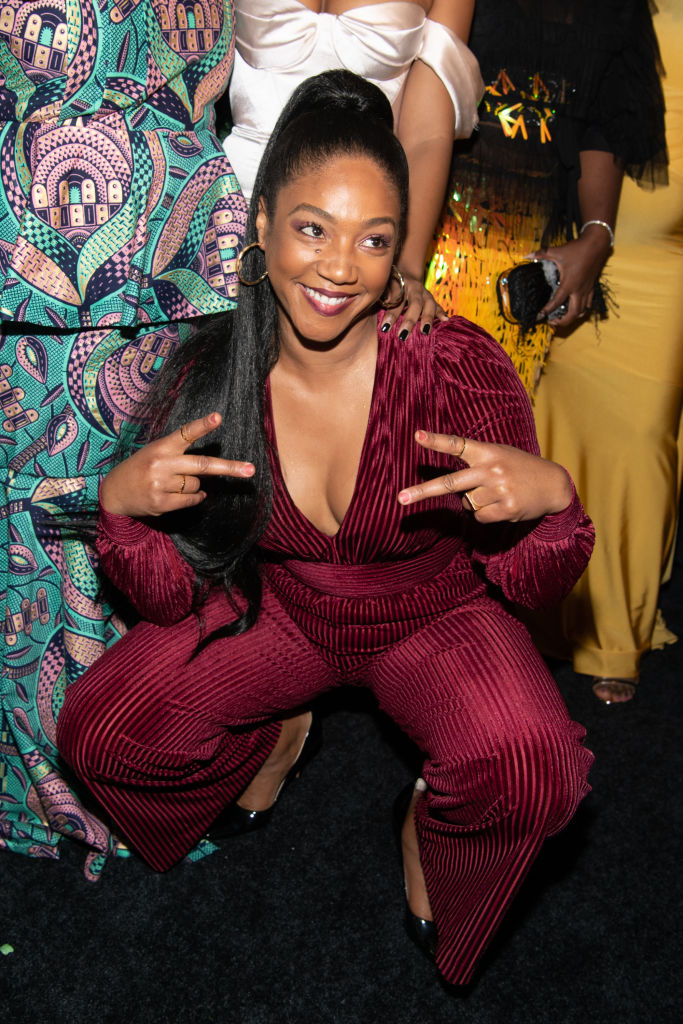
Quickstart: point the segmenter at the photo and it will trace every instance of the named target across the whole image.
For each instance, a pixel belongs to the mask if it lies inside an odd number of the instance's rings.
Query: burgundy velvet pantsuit
[[[192,573],[164,532],[144,523],[101,513],[98,547],[106,572],[131,597],[144,619],[68,690],[59,722],[59,748],[126,836],[153,867],[166,870],[188,852],[224,806],[239,794],[266,758],[279,734],[278,715],[341,683],[371,687],[380,705],[425,752],[423,775],[428,788],[415,813],[420,853],[439,936],[437,964],[449,982],[465,983],[545,838],[565,826],[586,791],[591,755],[582,747],[583,729],[570,720],[553,681],[521,625],[492,594],[491,583],[507,598],[533,606],[560,598],[583,570],[592,548],[592,528],[576,497],[565,512],[520,526],[481,526],[463,511],[455,495],[406,508],[395,500],[400,487],[453,467],[454,460],[418,447],[412,435],[420,427],[537,450],[529,404],[517,377],[499,346],[468,322],[455,319],[436,327],[428,343],[415,332],[405,343],[381,334],[374,391],[356,489],[339,531],[333,538],[320,533],[293,505],[273,455],[274,509],[262,547],[264,601],[257,624],[242,637],[217,639],[192,658],[199,639],[234,615],[224,594],[214,592],[197,612],[192,610]],[[277,446],[267,393],[265,427]]]

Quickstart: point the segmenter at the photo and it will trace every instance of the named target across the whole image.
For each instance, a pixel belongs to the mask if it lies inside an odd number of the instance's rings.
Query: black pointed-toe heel
[[[319,751],[322,745],[322,729],[319,718],[314,715],[297,759],[290,769],[280,786],[273,803],[269,808],[262,810],[252,810],[242,807],[236,802],[229,804],[214,821],[206,834],[206,838],[213,842],[254,831],[264,827],[269,823],[275,806],[286,788],[293,780],[300,777],[306,767]]]
[[[431,960],[435,961],[438,942],[438,932],[436,924],[433,920],[428,920],[415,915],[410,908],[406,895],[405,912],[405,924],[407,933],[424,954]],[[403,872],[402,830],[415,789],[415,783],[411,782],[398,794],[393,807],[393,816],[394,834],[397,842],[400,864]]]
[[[406,930],[411,938],[420,949],[431,961],[435,962],[438,942],[438,931],[434,921],[418,917],[406,905],[406,913],[405,920]]]

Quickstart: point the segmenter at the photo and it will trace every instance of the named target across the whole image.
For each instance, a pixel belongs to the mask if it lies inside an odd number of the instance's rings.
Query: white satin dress
[[[414,60],[420,59],[434,70],[448,91],[455,111],[454,138],[468,138],[477,123],[477,106],[484,88],[476,58],[462,41],[446,27],[429,19],[418,4],[404,0],[387,0],[381,3],[358,7],[341,15],[313,12],[296,0],[285,0],[273,12],[273,0],[236,0],[236,52],[230,87],[230,102],[234,127],[223,144],[246,198],[250,197],[261,156],[280,113],[295,88],[307,78],[327,70],[345,68],[376,84],[387,95],[397,120],[407,75]]]

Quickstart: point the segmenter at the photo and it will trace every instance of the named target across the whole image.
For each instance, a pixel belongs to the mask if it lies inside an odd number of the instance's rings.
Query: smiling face
[[[363,156],[338,156],[301,174],[279,190],[273,215],[269,218],[262,203],[256,222],[259,241],[264,251],[270,283],[277,299],[281,343],[291,339],[317,344],[330,343],[360,331],[374,331],[374,312],[388,283],[399,232],[399,199],[394,185],[373,159]]]

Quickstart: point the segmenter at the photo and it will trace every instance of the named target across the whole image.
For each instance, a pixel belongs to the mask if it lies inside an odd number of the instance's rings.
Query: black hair
[[[264,425],[264,391],[266,378],[278,356],[276,298],[267,279],[256,287],[240,287],[236,311],[208,318],[190,341],[180,347],[163,371],[152,395],[149,438],[162,435],[214,410],[223,415],[222,425],[194,450],[224,458],[252,461],[256,474],[248,480],[210,477],[201,482],[208,495],[200,505],[165,517],[162,526],[169,531],[180,552],[196,572],[198,601],[210,584],[221,583],[232,597],[235,586],[241,591],[246,603],[234,600],[235,621],[211,636],[238,634],[254,623],[260,604],[260,579],[253,550],[267,523],[271,505],[271,485]],[[257,240],[256,222],[261,196],[269,217],[273,214],[280,189],[299,175],[339,155],[368,155],[382,168],[398,195],[400,210],[399,243],[405,233],[408,197],[408,170],[404,151],[393,133],[393,118],[390,104],[380,89],[347,71],[331,71],[307,80],[297,88],[282,112],[265,151],[257,174],[246,230],[245,245]],[[245,259],[242,273],[247,280],[259,277],[263,270],[263,253],[255,247]]]

